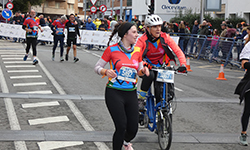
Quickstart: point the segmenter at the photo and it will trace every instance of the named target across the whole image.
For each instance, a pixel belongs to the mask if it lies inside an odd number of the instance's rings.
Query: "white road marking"
[[[2,60],[23,60],[23,58],[2,58]]]
[[[24,53],[23,55],[1,55],[1,57],[24,57]]]
[[[12,54],[22,55],[22,56],[26,53],[22,52],[12,52],[14,51],[10,52],[12,51],[8,52],[1,52],[0,50],[0,55],[1,55],[5,54],[3,55],[9,54],[14,55]]]
[[[32,78],[42,78],[42,76],[40,75],[29,75],[25,76],[10,76],[10,79],[26,79],[29,78],[27,79]]]
[[[56,106],[60,105],[58,101],[52,101],[50,102],[44,102],[34,103],[30,103],[22,104],[22,108],[32,108],[41,107]]]
[[[15,64],[24,63],[28,63],[32,64],[32,61],[5,61],[2,63],[7,64]]]
[[[45,82],[34,82],[30,83],[14,83],[13,86],[34,86],[43,85],[47,85],[47,83]]]
[[[21,128],[18,120],[17,117],[14,106],[13,105],[12,99],[10,98],[4,98],[4,101],[7,113],[8,118],[10,125],[11,130],[21,130]],[[5,79],[1,68],[0,66],[0,82],[2,93],[9,93],[9,90]],[[26,141],[14,141],[15,149],[18,150],[27,150],[27,148],[25,142]]]
[[[183,92],[183,90],[176,87],[175,88],[174,86],[175,90]]]
[[[11,73],[25,73],[36,72],[40,72],[37,70],[9,70],[6,72]]]
[[[44,142],[39,142],[37,143],[40,150],[50,150],[62,148],[67,147],[81,145],[85,144],[81,141],[72,141],[68,142],[62,141],[46,141]]]
[[[58,116],[56,117],[50,117],[44,118],[34,119],[28,120],[29,124],[32,125],[46,124],[51,123],[64,122],[69,121],[69,118],[66,116]]]
[[[7,65],[4,67],[9,68],[28,68],[37,67],[34,65]]]
[[[22,92],[18,92],[16,93],[25,94],[53,94],[51,90],[47,90],[43,91],[30,91]]]
[[[82,126],[86,131],[95,131],[94,129],[83,115],[79,110],[75,104],[70,100],[65,100],[66,104],[68,105],[71,110]],[[59,93],[60,94],[65,95],[66,93],[54,78],[50,73],[45,67],[41,61],[39,61],[39,65],[42,69],[43,71],[47,76],[53,85],[57,90]],[[94,143],[97,147],[100,150],[109,150],[108,146],[105,143],[101,142],[94,142]]]
[[[91,54],[100,58],[101,56],[102,55],[94,54],[96,53],[91,53]]]

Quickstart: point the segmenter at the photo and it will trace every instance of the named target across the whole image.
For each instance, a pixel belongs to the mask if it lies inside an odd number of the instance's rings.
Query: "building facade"
[[[202,0],[175,0],[177,1],[169,0],[155,0],[155,14],[161,16],[163,20],[168,21],[179,13],[182,12],[182,13],[186,11],[187,10],[192,10],[193,13],[200,13],[202,7],[201,2]],[[210,13],[212,17],[217,17],[227,19],[225,18],[234,17],[241,17],[246,19],[249,24],[250,22],[250,5],[249,0],[243,0],[239,1],[235,0],[222,0],[221,7],[221,11],[219,12],[206,12],[205,10],[205,13]],[[149,0],[134,0],[132,4],[132,15],[136,15],[139,19],[140,20],[144,20],[146,15],[148,14],[148,7],[146,2],[148,1],[149,4]],[[205,0],[203,0],[203,8],[204,4]],[[172,3],[175,2],[177,3]]]

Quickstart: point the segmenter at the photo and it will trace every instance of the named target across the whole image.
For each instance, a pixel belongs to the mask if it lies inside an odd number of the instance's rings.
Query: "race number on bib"
[[[157,72],[158,70],[157,77],[156,81],[160,82],[173,83],[174,83],[174,71],[168,70],[164,70],[158,69]]]
[[[136,82],[136,76],[137,72],[136,69],[127,67],[121,67],[118,75],[118,79],[121,80],[131,82]]]
[[[58,30],[61,35],[63,32],[63,28],[57,28],[57,32]]]
[[[69,27],[69,32],[75,32],[75,27]]]

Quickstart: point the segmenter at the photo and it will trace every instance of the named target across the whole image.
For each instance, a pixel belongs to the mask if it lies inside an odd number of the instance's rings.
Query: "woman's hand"
[[[147,76],[149,76],[150,75],[148,67],[145,66],[139,71],[142,72],[137,75],[142,76],[145,74]]]
[[[117,77],[117,75],[114,70],[110,69],[108,69],[105,71],[105,75],[109,77],[109,78],[113,78]]]

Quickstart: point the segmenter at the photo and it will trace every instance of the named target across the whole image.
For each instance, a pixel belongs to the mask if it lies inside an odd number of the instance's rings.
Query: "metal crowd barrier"
[[[209,36],[193,34],[175,33],[169,33],[170,35],[175,36],[179,36],[179,46],[186,56],[189,57],[197,58],[197,60],[201,59],[206,60],[208,60],[210,63],[215,62],[224,64],[224,66],[230,65],[240,67],[239,56],[240,53],[244,46],[243,42],[236,41],[232,38],[219,37],[214,39],[213,36]]]

